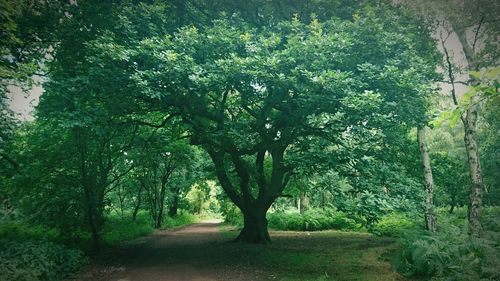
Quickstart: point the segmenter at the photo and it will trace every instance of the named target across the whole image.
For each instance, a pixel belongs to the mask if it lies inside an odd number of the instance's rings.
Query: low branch
[[[453,82],[445,80],[437,80],[434,82],[440,83],[451,84],[449,85],[454,84],[462,84],[467,86],[469,85],[468,82],[464,81],[453,81]]]
[[[484,22],[485,18],[483,15],[480,20],[479,24],[476,30],[474,37],[474,39],[472,47],[472,51],[475,52],[475,48],[478,41],[479,33],[480,30]]]
[[[179,114],[170,114],[172,115],[168,115],[160,124],[151,123],[146,121],[138,120],[128,120],[121,123],[122,124],[133,124],[144,125],[149,127],[158,128],[156,129],[162,128],[172,119],[177,116],[179,116]]]
[[[20,166],[16,161],[6,154],[2,152],[0,152],[0,157],[4,159],[12,165],[14,169],[17,173],[21,173],[19,169]]]

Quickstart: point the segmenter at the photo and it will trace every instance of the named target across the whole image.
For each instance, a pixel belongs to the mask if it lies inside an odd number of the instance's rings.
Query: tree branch
[[[479,32],[484,22],[485,18],[483,15],[480,20],[479,24],[476,30],[474,37],[474,39],[472,47],[472,51],[475,52],[475,49],[478,38]]]
[[[4,159],[12,165],[14,169],[17,173],[20,173],[19,167],[20,167],[18,163],[9,156],[6,154],[2,152],[0,152],[0,157]]]
[[[179,116],[180,115],[176,113],[174,114],[169,115],[159,124],[151,123],[146,121],[138,120],[128,120],[121,123],[122,124],[133,124],[144,125],[150,127],[157,128],[162,128],[172,119],[177,116]]]

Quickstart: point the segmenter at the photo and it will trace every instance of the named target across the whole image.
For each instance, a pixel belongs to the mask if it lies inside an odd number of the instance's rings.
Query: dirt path
[[[220,222],[216,221],[208,221],[187,226],[176,230],[165,230],[156,232],[152,235],[135,240],[115,250],[110,257],[114,265],[110,264],[95,265],[80,276],[76,280],[87,281],[93,280],[128,281],[148,281],[173,280],[177,281],[190,280],[202,281],[217,280],[255,280],[249,272],[239,271],[235,267],[230,267],[220,259],[213,259],[217,254],[217,249],[229,243],[220,232],[219,228]]]
[[[376,237],[367,233],[333,231],[317,232],[271,231],[273,243],[268,245],[253,245],[230,242],[239,233],[234,230],[220,232],[220,222],[212,221],[190,225],[180,229],[160,231],[112,249],[108,254],[104,254],[75,280],[82,281],[158,281],[162,280],[183,281],[191,280],[200,281],[222,280],[226,281],[246,281],[269,280],[284,281],[325,280],[348,281],[358,280],[383,281],[396,281],[407,280],[392,270],[385,254],[396,249],[393,238]]]

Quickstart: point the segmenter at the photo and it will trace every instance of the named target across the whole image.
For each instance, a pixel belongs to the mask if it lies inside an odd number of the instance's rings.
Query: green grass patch
[[[378,237],[368,233],[336,231],[328,231],[307,232],[275,231],[271,232],[272,243],[268,245],[250,245],[238,243],[230,244],[225,251],[230,251],[232,255],[241,258],[238,262],[246,267],[262,269],[263,280],[332,280],[338,281],[367,280],[380,281],[407,280],[393,270],[390,263],[384,257],[387,253],[396,251],[397,247],[393,238]],[[235,238],[238,233],[235,229],[226,225],[221,227],[225,237],[230,239]]]

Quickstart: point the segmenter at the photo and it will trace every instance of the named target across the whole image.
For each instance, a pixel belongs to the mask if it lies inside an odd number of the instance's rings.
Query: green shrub
[[[163,224],[163,228],[173,228],[195,223],[198,221],[198,217],[195,215],[188,213],[183,213],[172,217],[174,218],[168,217],[164,218]]]
[[[333,229],[354,230],[361,229],[361,225],[354,220],[348,217],[345,213],[332,209],[313,209],[305,211],[304,214],[284,212],[277,212],[268,214],[268,223],[269,227],[278,230],[294,230],[303,231],[307,230],[311,231]]]
[[[414,219],[410,219],[406,214],[400,213],[392,213],[381,218],[374,226],[371,230],[371,232],[377,235],[384,236],[394,237],[398,237],[407,230],[417,227]]]
[[[475,238],[468,235],[466,226],[462,227],[458,227],[442,220],[439,226],[439,231],[434,234],[422,230],[418,231],[416,230],[406,232],[400,242],[402,250],[393,263],[399,272],[408,277],[422,277],[437,280],[500,280],[500,258],[498,254],[500,251],[500,237],[499,232],[485,231],[483,238]]]
[[[232,225],[239,227],[237,228],[242,228],[243,224],[243,216],[239,208],[237,208],[234,204],[225,202],[222,202],[221,207],[221,211],[225,222]]]
[[[114,215],[109,215],[104,226],[102,234],[103,241],[107,244],[114,245],[121,242],[147,235],[154,231],[154,225],[150,215],[146,212],[139,212],[135,222],[128,218],[122,219],[118,216]],[[168,229],[190,224],[198,221],[198,217],[195,215],[187,213],[183,213],[172,218],[167,216],[164,217],[162,228]]]
[[[81,251],[66,248],[64,246],[47,241],[16,241],[4,239],[0,239],[0,280],[23,281],[52,280],[59,280],[69,276],[78,270],[86,261]]]
[[[122,219],[116,216],[108,216],[106,223],[103,229],[102,237],[104,242],[111,245],[120,243],[120,242],[133,239],[139,237],[147,235],[153,232],[154,229],[153,224],[151,219],[146,212],[140,212],[137,217],[135,222],[129,219]]]
[[[32,225],[26,222],[20,221],[8,221],[0,224],[0,238],[12,240],[44,240],[57,241],[60,237],[60,232],[56,229],[40,225]]]

